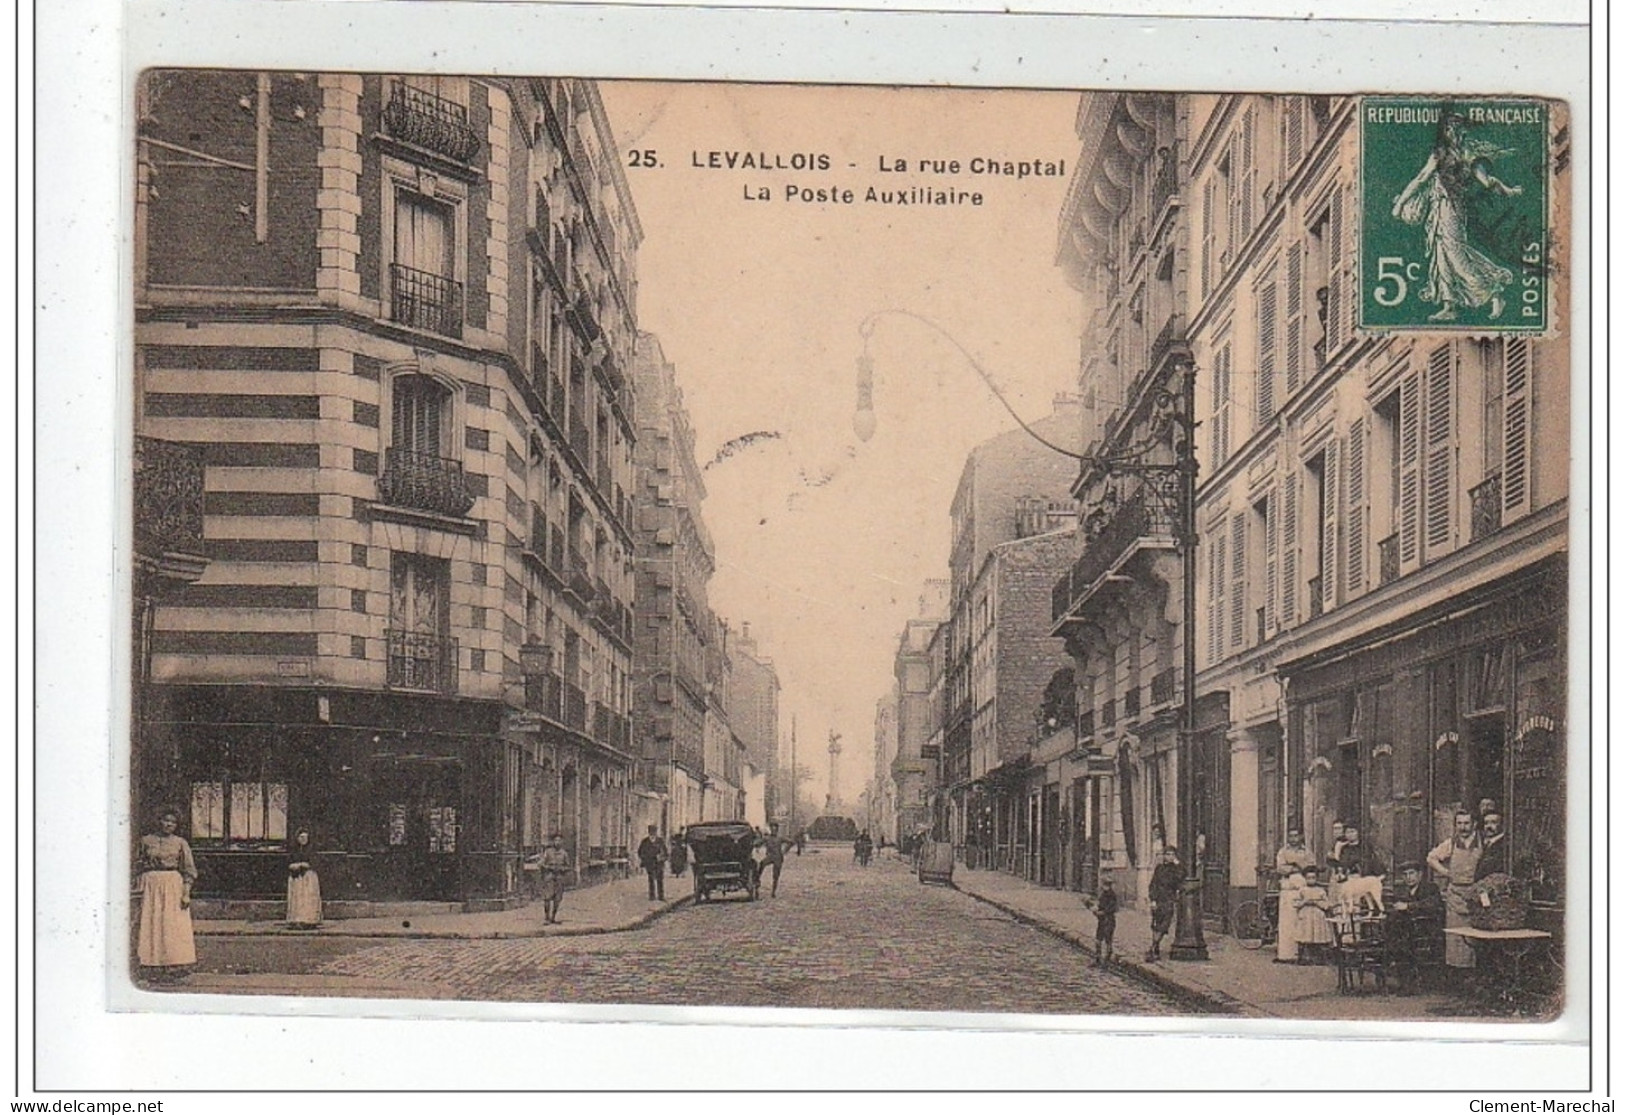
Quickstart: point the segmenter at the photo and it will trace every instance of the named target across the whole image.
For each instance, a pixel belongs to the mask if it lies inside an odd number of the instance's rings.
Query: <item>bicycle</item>
[[[1255,950],[1274,943],[1277,939],[1280,895],[1279,891],[1264,892],[1259,900],[1250,900],[1239,903],[1232,913],[1232,931],[1237,941],[1246,949]]]

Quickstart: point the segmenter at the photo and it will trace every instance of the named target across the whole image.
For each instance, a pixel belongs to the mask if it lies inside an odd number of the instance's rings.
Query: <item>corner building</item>
[[[312,830],[329,899],[501,903],[518,897],[521,857],[554,830],[563,832],[581,882],[625,861],[630,766],[632,401],[626,377],[635,345],[635,251],[642,235],[595,88],[589,82],[159,70],[143,76],[137,106],[136,334],[137,432],[197,448],[204,462],[202,577],[156,606],[136,784],[138,812],[176,804],[199,861],[199,895],[267,899],[282,894],[284,842],[299,827]]]

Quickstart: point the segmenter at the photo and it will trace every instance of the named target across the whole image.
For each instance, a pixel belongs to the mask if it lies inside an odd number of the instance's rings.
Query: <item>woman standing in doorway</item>
[[[140,879],[141,901],[136,959],[145,976],[158,981],[172,981],[184,978],[189,968],[197,962],[190,910],[191,892],[197,873],[190,846],[178,833],[179,814],[167,809],[158,816],[158,831],[141,837],[136,866]]]

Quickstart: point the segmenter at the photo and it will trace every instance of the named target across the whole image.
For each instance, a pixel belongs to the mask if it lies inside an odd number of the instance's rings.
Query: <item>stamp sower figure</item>
[[[315,852],[308,830],[300,829],[296,834],[288,855],[287,873],[286,920],[292,929],[315,929],[321,923],[322,903],[319,878],[314,866]]]
[[[549,844],[540,853],[538,891],[543,904],[545,923],[556,924],[563,894],[571,864],[569,852],[564,847],[562,834],[555,832],[550,835]]]
[[[1286,842],[1276,853],[1275,872],[1279,880],[1277,920],[1277,962],[1294,963],[1298,960],[1299,944],[1296,934],[1297,912],[1294,903],[1296,893],[1304,884],[1303,869],[1313,863],[1313,857],[1304,843],[1301,831],[1295,827],[1288,830]]]
[[[648,825],[648,834],[639,845],[637,853],[640,865],[648,879],[648,896],[650,900],[664,899],[664,876],[668,852],[665,842],[659,837],[656,825]]]
[[[1454,816],[1454,836],[1431,850],[1427,857],[1428,866],[1444,880],[1445,928],[1466,926],[1472,885],[1481,853],[1472,815],[1461,809]],[[1471,968],[1475,966],[1475,957],[1467,939],[1447,933],[1445,941],[1445,962],[1452,968]]]
[[[1465,118],[1451,111],[1442,117],[1433,151],[1421,169],[1393,201],[1392,215],[1409,225],[1424,225],[1428,258],[1428,279],[1420,293],[1422,301],[1440,305],[1429,321],[1454,321],[1458,304],[1473,308],[1490,302],[1490,318],[1499,318],[1506,307],[1501,291],[1514,280],[1513,273],[1468,242],[1469,221],[1467,210],[1477,202],[1471,187],[1511,197],[1522,193],[1522,186],[1508,185],[1488,172],[1489,162],[1512,152],[1482,140],[1468,139],[1464,133]]]
[[[1113,960],[1113,942],[1115,931],[1115,920],[1118,907],[1118,898],[1112,881],[1109,877],[1102,880],[1099,891],[1091,903],[1096,919],[1096,955],[1094,966],[1103,967]]]
[[[1177,854],[1171,846],[1162,852],[1162,862],[1154,869],[1149,884],[1149,897],[1151,908],[1151,921],[1152,943],[1146,955],[1148,961],[1158,960],[1162,957],[1161,942],[1172,926],[1183,878]]]
[[[197,962],[190,909],[191,889],[198,876],[189,843],[177,834],[179,814],[167,809],[158,818],[158,831],[141,837],[136,868],[140,875],[141,903],[137,949],[137,962],[153,979],[170,980],[184,978],[187,969]]]

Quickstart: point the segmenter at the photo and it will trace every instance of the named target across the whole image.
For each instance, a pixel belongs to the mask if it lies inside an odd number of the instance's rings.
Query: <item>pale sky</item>
[[[1076,93],[605,82],[601,88],[645,235],[638,257],[640,327],[658,335],[686,395],[703,467],[733,438],[771,432],[706,467],[705,517],[718,550],[711,604],[736,626],[747,620],[779,670],[783,739],[797,717],[800,762],[812,766],[820,800],[827,784],[829,730],[843,734],[839,791],[853,805],[872,771],[875,703],[889,689],[896,642],[929,577],[947,577],[950,502],[968,449],[1014,424],[954,346],[914,319],[885,314],[872,327],[877,432],[864,444],[853,433],[861,323],[873,312],[894,309],[920,314],[949,331],[995,377],[1018,412],[1030,421],[1047,415],[1054,392],[1075,390],[1081,303],[1054,264],[1059,213],[1076,156]],[[919,186],[982,192],[982,207],[864,203],[869,186],[889,190]],[[794,155],[828,155],[830,170],[698,169],[715,152],[747,152],[788,163]],[[1022,178],[968,173],[976,156],[1003,161],[1065,162],[1065,175]],[[854,204],[807,203],[784,198],[789,186],[852,189]],[[919,158],[961,161],[958,174],[923,174],[914,169]],[[630,166],[632,150],[654,150],[658,167]],[[908,173],[879,171],[879,159],[907,161]],[[772,200],[746,200],[766,187]]]

